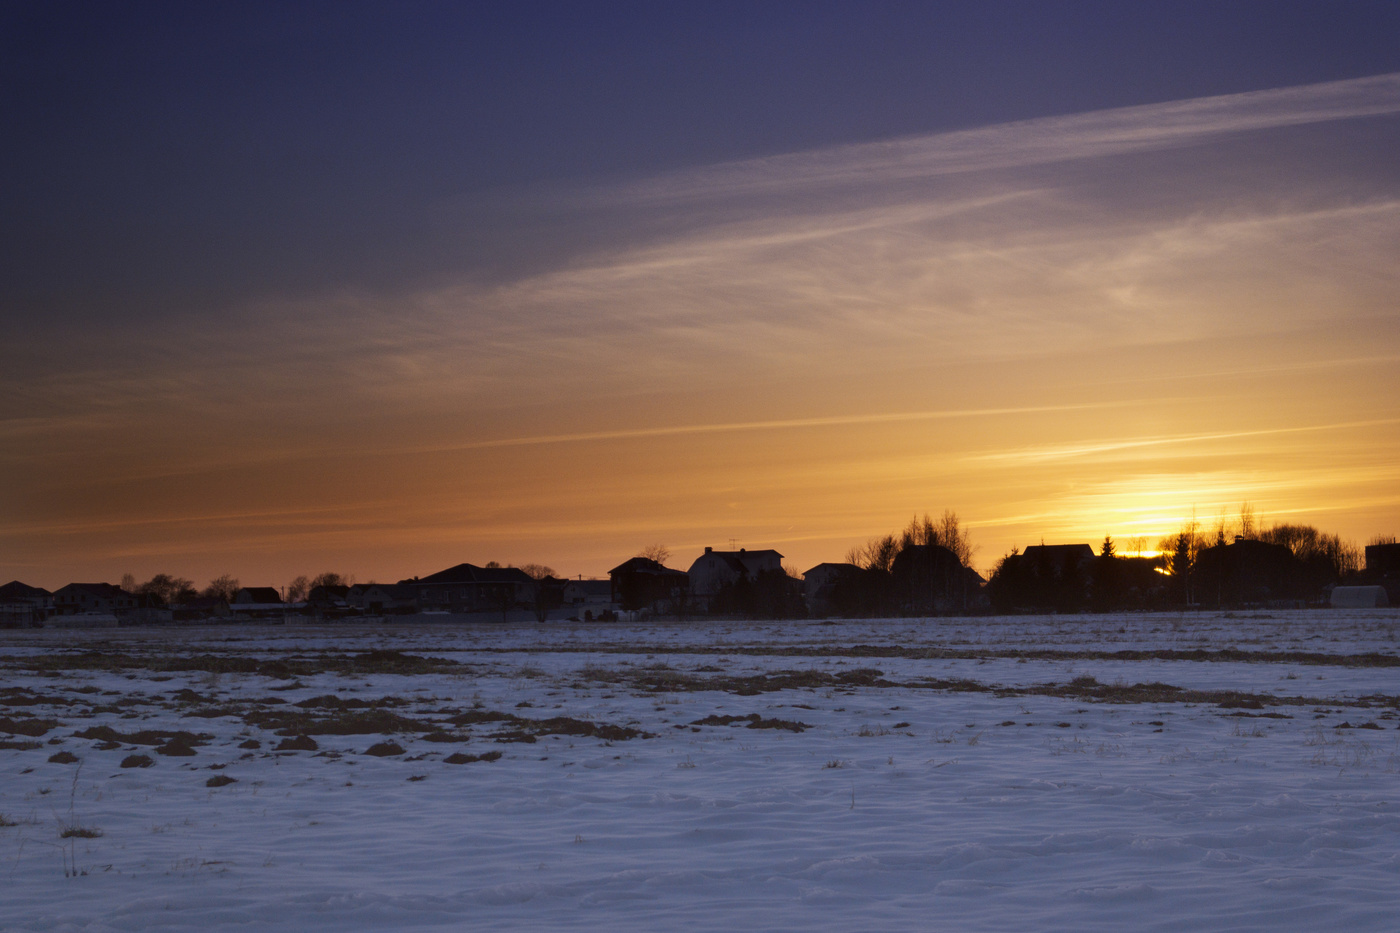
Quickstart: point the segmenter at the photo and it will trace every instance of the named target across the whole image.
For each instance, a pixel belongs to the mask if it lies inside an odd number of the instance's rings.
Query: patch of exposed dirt
[[[275,751],[317,751],[320,745],[314,740],[305,734],[286,738],[276,746]]]
[[[405,753],[405,749],[395,742],[381,742],[370,746],[362,754],[377,757],[387,757],[401,755]]]
[[[785,670],[739,677],[700,677],[677,671],[650,669],[636,672],[589,668],[579,673],[586,679],[599,682],[624,684],[633,689],[654,692],[681,692],[720,691],[746,696],[791,689],[833,689],[865,687],[889,687],[898,685],[883,679],[881,671],[874,669],[858,669],[835,674],[806,670]]]
[[[43,706],[70,706],[79,701],[69,697],[36,693],[23,687],[0,688],[0,705],[14,707]]]
[[[460,672],[461,663],[441,658],[425,657],[389,650],[376,650],[353,654],[327,653],[272,659],[216,654],[174,655],[162,654],[142,655],[119,651],[86,650],[25,657],[8,656],[0,659],[0,664],[15,668],[43,672],[83,670],[116,672],[134,670],[168,673],[193,671],[223,674],[255,674],[282,680],[325,673],[362,674],[400,674],[404,675]]]
[[[307,712],[290,710],[256,711],[248,713],[242,718],[245,723],[267,729],[281,735],[305,734],[310,735],[349,735],[419,733],[440,731],[436,724],[402,716],[382,710],[366,710],[340,713],[329,716],[321,716]]]
[[[805,723],[774,718],[763,718],[757,712],[746,716],[732,715],[711,715],[691,723],[693,725],[727,726],[736,723],[746,723],[746,728],[753,729],[781,729],[799,733],[811,727]]]
[[[453,717],[448,721],[457,726],[490,723],[501,723],[515,728],[498,731],[489,736],[497,741],[533,743],[540,735],[568,735],[600,738],[606,741],[623,741],[652,735],[635,728],[587,721],[562,716],[545,719],[531,719],[504,712],[483,710],[471,710]]]
[[[479,755],[462,753],[460,752],[452,754],[443,759],[445,763],[456,765],[472,763],[480,761],[494,761],[498,760],[502,757],[503,753],[499,751],[491,751]]]
[[[192,748],[203,745],[215,737],[204,733],[197,734],[184,731],[142,730],[131,733],[122,733],[109,726],[102,725],[89,728],[73,734],[77,738],[124,744],[155,746],[175,744]]]
[[[342,711],[351,710],[394,708],[409,705],[409,701],[393,696],[372,700],[356,698],[344,699],[334,695],[324,695],[297,702],[295,706],[302,709],[318,709]]]
[[[1214,650],[1202,649],[1127,649],[1116,651],[1103,650],[960,648],[857,644],[853,645],[726,645],[722,653],[726,655],[769,657],[829,657],[957,660],[1012,659],[1065,661],[1070,660],[1231,662],[1359,667],[1400,667],[1400,655],[1373,652],[1353,654],[1329,654],[1308,652],[1250,651],[1232,648]],[[548,646],[475,649],[481,653],[551,653],[704,655],[718,654],[714,645],[697,645],[591,644],[586,646]],[[695,670],[707,671],[708,665]]]
[[[161,755],[179,757],[190,757],[197,754],[195,744],[183,738],[176,737],[156,747],[155,752]]]
[[[0,716],[0,733],[36,737],[44,735],[51,729],[60,725],[58,721],[49,719],[35,718],[11,719]]]

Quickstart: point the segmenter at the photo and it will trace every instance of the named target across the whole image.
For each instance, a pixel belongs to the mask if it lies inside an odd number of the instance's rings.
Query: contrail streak
[[[410,448],[412,453],[431,453],[529,446],[750,431],[800,429],[852,425],[879,424],[1116,408],[1140,404],[1136,401],[1110,401],[1106,402],[1065,405],[945,410],[888,413],[685,425],[516,437]]]

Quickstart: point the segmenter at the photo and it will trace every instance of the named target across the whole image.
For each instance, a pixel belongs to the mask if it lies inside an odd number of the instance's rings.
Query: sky
[[[226,572],[257,586],[333,569],[362,581],[398,580],[464,562],[545,563],[565,575],[599,576],[652,542],[668,545],[682,569],[707,546],[775,547],[798,572],[924,514],[953,509],[968,527],[983,571],[1015,545],[1145,538],[1149,548],[1194,515],[1207,527],[1248,501],[1263,522],[1304,522],[1357,541],[1400,532],[1400,20],[1395,3],[237,3],[2,2],[0,23],[0,577],[48,587],[167,572],[203,583]]]

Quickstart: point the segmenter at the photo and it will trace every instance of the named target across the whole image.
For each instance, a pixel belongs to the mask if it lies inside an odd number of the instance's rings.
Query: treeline
[[[188,604],[199,599],[210,599],[233,603],[241,587],[238,579],[228,573],[212,580],[203,589],[197,589],[191,580],[163,573],[156,574],[149,580],[138,584],[133,574],[123,575],[120,586],[123,591],[142,598],[147,605],[163,608]],[[314,577],[298,576],[286,586],[284,595],[287,602],[295,603],[304,601],[313,589],[322,586],[347,586],[354,580],[333,572],[325,572]]]
[[[1248,502],[1235,517],[1222,517],[1206,529],[1193,517],[1180,530],[1159,540],[1156,557],[1120,556],[1112,538],[1106,537],[1097,556],[1069,549],[1037,547],[1011,551],[999,561],[986,587],[991,607],[998,612],[1031,611],[1075,612],[1180,608],[1185,606],[1230,607],[1276,604],[1303,604],[1321,602],[1330,586],[1382,582],[1365,572],[1362,547],[1305,524],[1281,523],[1261,528]],[[1369,544],[1395,544],[1394,537],[1376,537]]]
[[[1233,516],[1223,515],[1206,527],[1192,517],[1179,530],[1157,541],[1157,553],[1145,557],[1146,538],[1130,538],[1125,554],[1111,536],[1104,537],[1097,555],[1088,544],[1016,547],[999,559],[986,582],[969,567],[977,549],[955,512],[947,510],[938,518],[914,516],[902,530],[873,538],[847,552],[845,563],[819,564],[805,580],[788,569],[741,576],[707,600],[703,611],[756,618],[786,619],[818,615],[869,617],[997,612],[1098,612],[1319,602],[1332,585],[1383,582],[1365,573],[1362,547],[1306,524],[1280,523],[1262,527],[1248,502]],[[200,598],[234,602],[240,588],[238,579],[225,574],[198,591],[190,580],[162,573],[139,585],[128,573],[120,587],[158,607],[179,606]],[[518,568],[537,582],[535,608],[541,617],[562,604],[562,580],[547,566],[531,564]],[[354,580],[329,571],[313,577],[297,576],[282,592],[287,603],[303,603],[317,587],[346,587]],[[687,592],[671,600],[677,616],[702,612],[699,600]],[[658,544],[639,554],[662,565],[671,553]],[[1395,545],[1395,537],[1376,537],[1370,545]]]

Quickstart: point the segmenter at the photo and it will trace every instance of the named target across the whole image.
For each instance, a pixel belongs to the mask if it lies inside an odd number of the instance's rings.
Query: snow
[[[599,625],[252,627],[0,633],[0,718],[59,720],[35,748],[0,749],[0,860],[0,930],[327,930],[390,929],[971,930],[1393,930],[1400,905],[1400,669],[1347,656],[1397,657],[1400,610],[1325,611],[1230,616],[1218,614],[776,623],[638,623]],[[274,752],[282,737],[243,718],[249,709],[296,711],[295,703],[330,694],[346,700],[405,699],[391,713],[437,723],[475,708],[537,720],[562,716],[651,733],[626,740],[553,733],[532,743],[495,741],[501,722],[453,726],[458,742],[429,742],[419,733],[314,736],[320,751]],[[458,663],[423,673],[321,671],[294,677],[121,665],[44,671],[36,663],[82,649],[139,659],[175,656],[307,661],[383,649]],[[1197,691],[1232,691],[1307,701],[1227,709],[1214,702],[1117,702],[1032,691],[1088,677],[1103,685],[1160,682]],[[190,757],[165,756],[129,742],[108,750],[73,734],[103,724],[122,732],[180,730],[214,736]],[[810,672],[826,684],[744,695],[700,682],[783,671]],[[1246,660],[1123,659],[1114,651],[1241,650]],[[691,724],[710,715],[749,716],[806,723],[806,730]],[[872,657],[851,649],[859,644],[962,652],[957,657]],[[874,667],[888,686],[842,686],[840,676]],[[362,752],[392,737],[406,753],[381,759]],[[919,682],[965,680],[998,690],[936,689]],[[502,758],[449,765],[447,755],[494,752]],[[60,839],[72,824],[102,831],[97,838]],[[123,758],[149,753],[152,767],[121,768]],[[1057,655],[1022,660],[1015,653],[1050,648]],[[177,702],[180,689],[196,691],[205,702]],[[64,750],[79,762],[49,762]]]

